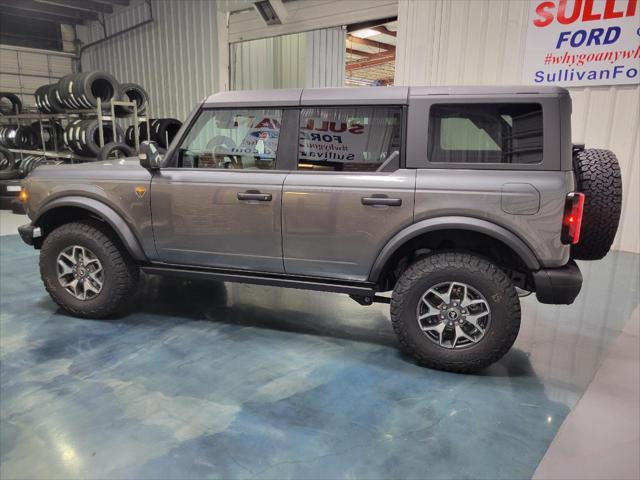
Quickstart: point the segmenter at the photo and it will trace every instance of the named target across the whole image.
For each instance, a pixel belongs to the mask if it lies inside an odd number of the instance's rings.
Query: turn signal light
[[[561,239],[562,243],[567,244],[577,244],[579,241],[584,207],[585,195],[579,192],[572,192],[567,195],[565,202],[565,206],[562,226]]]
[[[19,198],[22,202],[26,202],[28,199],[28,194],[26,190],[22,189],[19,194]]]

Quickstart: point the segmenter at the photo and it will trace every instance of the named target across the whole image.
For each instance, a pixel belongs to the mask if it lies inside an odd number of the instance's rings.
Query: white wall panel
[[[322,87],[343,86],[345,67],[345,33],[341,27],[320,30],[240,42],[231,45],[231,88],[237,90],[283,88]]]
[[[63,76],[73,72],[75,56],[68,53],[5,45],[0,45],[0,91],[6,91],[18,94],[25,106],[35,106],[35,99],[33,94],[37,88],[45,84],[53,83]]]
[[[103,70],[112,74],[121,82],[135,82],[143,86],[150,95],[150,114],[160,117],[173,117],[183,120],[199,101],[218,90],[218,55],[216,2],[212,0],[152,0],[153,22],[136,28],[85,50],[82,56],[82,70]],[[107,36],[150,19],[150,12],[146,4],[142,2],[133,4],[106,16]],[[89,27],[79,29],[79,36],[85,44],[103,38],[102,26],[93,22]]]
[[[526,39],[529,3],[525,0],[502,1],[458,0],[440,0],[422,1],[400,0],[398,11],[398,37],[395,84],[400,85],[463,85],[520,84]],[[615,152],[621,163],[624,193],[623,214],[614,248],[640,253],[640,168],[638,164],[640,160],[640,85],[603,87],[575,87],[569,88],[573,100],[572,135],[574,142],[583,141],[589,147],[610,149]]]
[[[306,66],[305,82],[304,86],[317,88],[322,87],[340,87],[344,86],[345,73],[345,55],[346,47],[345,43],[346,39],[345,30],[339,27],[317,30],[306,33],[306,56],[305,60]]]

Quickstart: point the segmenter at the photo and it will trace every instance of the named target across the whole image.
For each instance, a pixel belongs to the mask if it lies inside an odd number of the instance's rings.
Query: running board
[[[369,282],[352,282],[334,281],[322,278],[289,276],[291,275],[220,269],[197,269],[182,267],[153,265],[140,267],[144,273],[171,276],[191,279],[216,280],[235,283],[239,283],[274,286],[297,289],[343,293],[358,296],[373,296],[376,292],[376,284]]]

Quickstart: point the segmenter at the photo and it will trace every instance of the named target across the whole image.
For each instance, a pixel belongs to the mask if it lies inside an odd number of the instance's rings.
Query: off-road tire
[[[48,293],[57,304],[72,315],[87,318],[104,318],[114,316],[122,311],[135,294],[139,277],[139,268],[113,232],[99,221],[85,220],[61,225],[51,232],[44,240],[40,255],[40,267],[41,277]],[[64,289],[58,280],[56,267],[57,257],[62,250],[72,245],[79,245],[89,249],[99,258],[104,270],[104,284],[99,294],[88,300],[79,300]]]
[[[620,169],[618,161],[614,153],[608,150],[600,149],[584,149],[573,153],[573,167],[577,184],[577,190],[585,194],[585,201],[580,238],[579,242],[571,247],[571,257],[578,260],[598,260],[603,258],[608,252],[614,240],[618,228],[622,206],[622,182]]]
[[[440,370],[462,373],[471,373],[482,369],[497,361],[509,351],[516,339],[520,328],[521,312],[519,298],[512,282],[503,271],[489,261],[471,254],[451,252],[431,255],[416,261],[403,272],[394,289],[391,302],[391,318],[393,327],[403,352],[414,359],[420,365]],[[488,302],[491,312],[491,320],[484,337],[475,344],[459,349],[450,349],[442,347],[431,340],[423,333],[418,324],[416,314],[418,302],[423,294],[430,288],[440,283],[450,281],[463,282],[480,292]]]

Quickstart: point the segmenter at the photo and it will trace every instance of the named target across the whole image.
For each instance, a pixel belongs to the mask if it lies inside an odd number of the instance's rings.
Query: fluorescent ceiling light
[[[367,28],[365,29],[364,29],[352,32],[351,35],[363,39],[370,37],[381,34],[377,31],[372,29]]]

